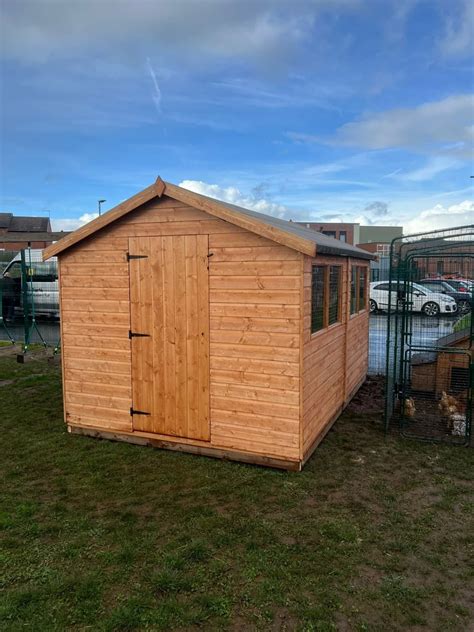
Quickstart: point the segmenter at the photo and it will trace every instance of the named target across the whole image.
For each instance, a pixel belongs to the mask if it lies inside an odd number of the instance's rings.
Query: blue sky
[[[473,82],[474,3],[469,0],[306,0],[93,0],[3,0],[1,7],[1,209],[27,215],[48,210],[56,228],[71,228],[91,217],[98,198],[106,198],[105,210],[153,182],[157,175],[192,189],[287,218],[354,221],[404,225],[407,232],[474,222],[474,204],[472,200]]]

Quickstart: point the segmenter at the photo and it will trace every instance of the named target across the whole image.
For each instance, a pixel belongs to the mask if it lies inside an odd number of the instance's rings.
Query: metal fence
[[[0,339],[3,343],[21,344],[25,354],[33,343],[52,348],[55,353],[60,347],[59,320],[59,291],[57,265],[57,261],[42,262],[40,250],[25,249],[19,252],[1,252],[0,265]]]
[[[474,226],[463,227],[398,238],[392,243],[388,281],[371,283],[370,311],[375,316],[381,307],[385,309],[386,347],[384,357],[386,368],[386,399],[385,428],[398,427],[403,435],[426,440],[465,444],[469,444],[471,438],[473,375],[473,320],[471,316],[474,293]]]

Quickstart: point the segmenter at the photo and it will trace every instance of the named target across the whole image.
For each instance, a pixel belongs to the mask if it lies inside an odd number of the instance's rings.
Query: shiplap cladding
[[[298,469],[365,378],[368,354],[368,310],[350,316],[349,286],[351,265],[367,266],[366,261],[340,256],[318,256],[314,258],[165,195],[148,201],[60,253],[60,289],[65,417],[71,431],[85,431],[115,438],[156,441],[152,444],[182,449]],[[148,320],[130,322],[130,270],[127,254],[131,246],[143,243],[142,237],[154,252],[149,261],[159,282],[139,277],[148,266],[136,266],[134,274],[142,289],[153,283],[153,293],[161,292],[159,301],[167,301],[167,292],[184,278],[192,291],[194,265],[190,260],[195,243],[202,261],[208,259],[200,278],[207,280],[205,289],[199,281],[201,301],[205,301],[209,328],[197,327],[207,333],[201,342],[209,356],[201,365],[209,368],[205,389],[189,372],[198,347],[190,343],[190,332],[195,334],[196,322],[180,325],[179,332],[187,337],[187,376],[172,404],[206,411],[201,429],[186,433],[180,429],[194,427],[190,417],[167,433],[162,432],[158,414],[154,420],[134,420],[129,409],[140,399],[132,388],[132,352],[129,329],[146,328]],[[311,334],[311,264],[340,266],[340,321]],[[184,246],[184,259],[157,270],[166,258],[157,255],[157,244]],[[148,399],[159,410],[160,391],[145,375],[148,364],[143,356],[139,373],[147,387]],[[163,371],[154,345],[154,363],[148,362],[157,379],[174,364],[164,360]],[[186,302],[186,313],[192,316],[194,301]],[[135,350],[147,347],[145,340],[136,342]],[[160,307],[148,305],[156,313],[168,313]],[[202,242],[208,244],[208,253],[197,247]],[[181,310],[170,298],[169,309]],[[191,388],[193,399],[182,403]],[[153,330],[161,328],[158,317]]]
[[[319,256],[315,258],[305,257],[304,263],[303,326],[302,381],[303,403],[302,417],[303,445],[303,456],[306,455],[320,435],[342,410],[355,390],[365,378],[367,372],[368,350],[368,309],[351,316],[349,290],[351,262],[348,258]],[[311,334],[311,270],[313,264],[333,266],[337,265],[341,266],[341,287],[340,296],[341,302],[340,321],[315,333]]]
[[[147,204],[61,255],[63,333],[66,419],[69,424],[131,431],[131,380],[129,281],[126,257],[129,237],[172,235],[209,235],[210,371],[211,446],[269,455],[289,459],[299,460],[299,370],[300,354],[299,337],[301,270],[302,255],[297,252],[165,197]]]

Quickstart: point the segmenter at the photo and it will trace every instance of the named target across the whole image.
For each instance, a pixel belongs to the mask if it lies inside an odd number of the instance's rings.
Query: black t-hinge
[[[141,259],[148,258],[148,256],[146,255],[135,255],[128,253],[127,254],[127,261],[129,261],[133,259]]]
[[[132,406],[130,409],[130,414],[131,416],[136,415],[144,415],[149,416],[151,413],[138,410],[135,409],[134,410]]]
[[[132,332],[130,329],[128,335],[129,339],[132,339],[134,337],[150,337],[150,335],[148,334]]]

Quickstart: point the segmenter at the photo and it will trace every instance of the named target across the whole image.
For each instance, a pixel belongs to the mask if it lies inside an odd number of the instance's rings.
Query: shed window
[[[353,314],[357,312],[357,302],[358,290],[357,286],[358,282],[357,280],[358,274],[358,266],[351,266],[351,284],[350,307],[350,313]]]
[[[326,266],[312,266],[312,286],[311,309],[311,332],[314,333],[324,328],[325,324],[325,288]]]
[[[330,325],[340,321],[340,309],[341,305],[340,296],[341,282],[340,284],[341,274],[341,266],[331,266],[329,270],[329,297],[328,304],[329,302],[328,324]]]
[[[359,298],[358,311],[365,310],[366,308],[366,291],[367,285],[366,281],[367,273],[367,269],[360,266],[359,271]]]
[[[341,266],[312,266],[312,294],[311,303],[312,307],[311,318],[311,332],[314,333],[331,325],[341,321]]]
[[[351,290],[350,311],[351,315],[366,309],[367,305],[367,268],[360,266],[352,266],[351,271]],[[389,289],[389,283],[377,286],[377,289]],[[386,287],[381,287],[386,285]]]

